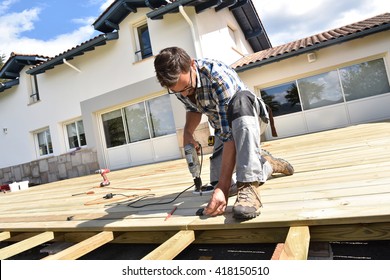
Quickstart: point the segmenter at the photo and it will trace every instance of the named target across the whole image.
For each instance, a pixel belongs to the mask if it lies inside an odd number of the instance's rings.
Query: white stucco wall
[[[203,52],[203,57],[206,57],[221,60],[227,64],[231,64],[246,55],[254,52],[251,48],[232,13],[228,9],[224,9],[217,12],[212,8],[201,13],[197,17],[197,25],[198,27],[200,40]],[[236,44],[233,43],[229,33],[228,26],[234,30]]]
[[[0,134],[0,146],[2,147],[0,153],[0,168],[10,166],[18,163],[27,161],[34,158],[35,154],[32,143],[32,138],[27,128],[30,122],[33,117],[28,114],[29,107],[28,102],[29,84],[26,80],[26,74],[21,73],[20,84],[0,93],[0,108],[1,114],[0,125],[1,129]],[[7,133],[2,132],[5,127],[7,129]]]

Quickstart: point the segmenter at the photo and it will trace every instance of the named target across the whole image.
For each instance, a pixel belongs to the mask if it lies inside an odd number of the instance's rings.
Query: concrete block
[[[66,165],[65,163],[62,163],[58,164],[58,170],[59,178],[62,179],[66,179],[68,178],[67,175],[68,177],[67,172]]]
[[[76,166],[80,165],[82,164],[82,160],[81,153],[76,153],[75,155],[71,156],[71,162],[73,167]]]
[[[20,166],[14,166],[12,169],[12,171],[15,181],[21,181],[22,179],[22,171]]]
[[[30,177],[32,175],[31,168],[31,164],[27,163],[26,164],[22,164],[22,171],[23,177]]]
[[[39,171],[41,172],[45,172],[49,171],[49,167],[47,159],[41,159],[43,160],[39,160]]]

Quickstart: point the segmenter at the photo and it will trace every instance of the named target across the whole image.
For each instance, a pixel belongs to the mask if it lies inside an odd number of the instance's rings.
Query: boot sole
[[[260,215],[261,211],[259,209],[257,212],[251,213],[233,213],[233,217],[236,219],[243,220],[251,219],[255,218]]]

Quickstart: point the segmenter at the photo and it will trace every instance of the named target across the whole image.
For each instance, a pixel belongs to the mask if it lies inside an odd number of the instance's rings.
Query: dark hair
[[[191,62],[191,58],[186,52],[186,51],[178,47],[170,47],[162,50],[160,52],[156,57],[154,61],[154,65],[157,78],[160,83],[162,87],[169,87],[174,86],[177,82],[181,73],[186,73],[190,70]]]

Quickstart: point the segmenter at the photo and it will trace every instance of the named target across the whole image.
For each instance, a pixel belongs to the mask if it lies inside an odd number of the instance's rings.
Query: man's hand
[[[224,213],[226,209],[227,203],[227,197],[225,194],[221,189],[217,187],[214,191],[207,206],[204,210],[203,214],[205,215],[214,216],[220,215]]]
[[[191,143],[191,145],[192,143],[198,152],[200,148],[198,140],[197,142],[193,136],[193,134],[186,132],[184,132],[183,137],[183,142],[184,146]]]

